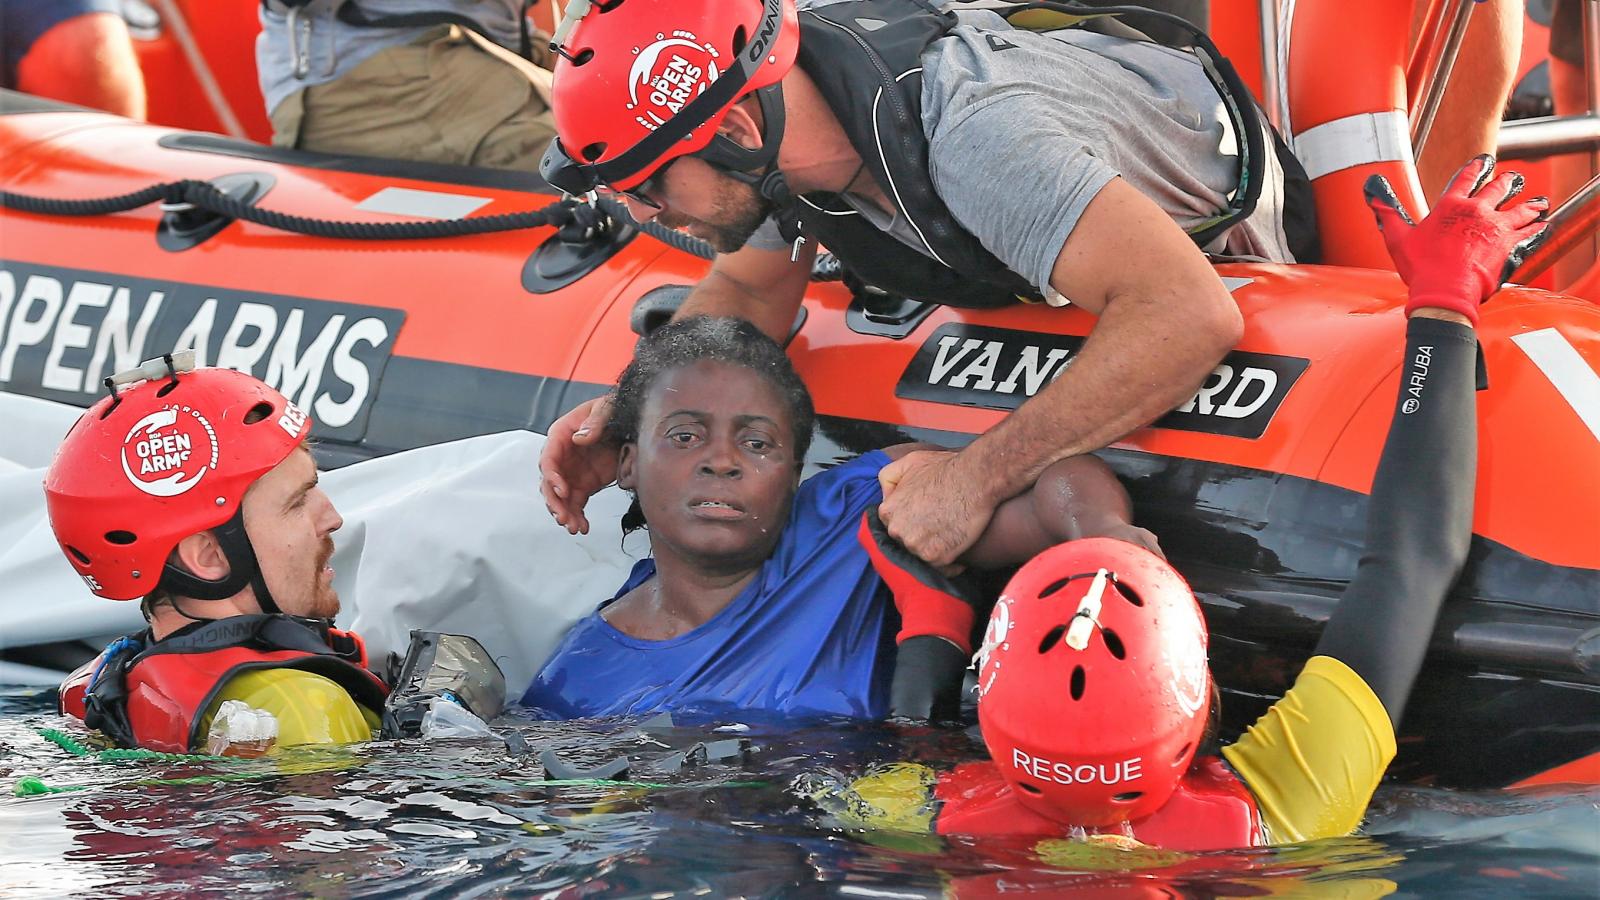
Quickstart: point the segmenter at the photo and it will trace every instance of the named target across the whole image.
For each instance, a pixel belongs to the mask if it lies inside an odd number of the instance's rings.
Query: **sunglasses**
[[[663,210],[664,204],[658,199],[664,192],[664,174],[677,160],[672,160],[661,166],[640,184],[625,190],[612,187],[601,178],[594,165],[581,162],[571,157],[558,139],[552,141],[540,163],[540,175],[552,186],[570,195],[580,195],[596,189],[632,200],[657,211]]]
[[[658,198],[664,193],[664,174],[677,160],[673,160],[659,168],[641,183],[629,189],[616,189],[604,184],[596,185],[601,189],[636,202],[660,212],[665,206]]]

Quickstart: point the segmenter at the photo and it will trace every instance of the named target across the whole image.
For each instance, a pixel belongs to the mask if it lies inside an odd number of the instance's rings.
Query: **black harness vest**
[[[917,233],[928,253],[922,253],[881,230],[831,192],[814,192],[795,197],[780,207],[779,225],[791,242],[803,235],[826,246],[862,282],[907,297],[967,308],[992,308],[1040,298],[1037,288],[993,255],[957,221],[935,191],[929,171],[927,139],[922,125],[921,53],[958,24],[957,17],[922,0],[851,0],[801,12],[798,65],[814,82],[872,176]],[[1249,160],[1234,206],[1190,235],[1202,246],[1253,212],[1264,174],[1262,133],[1252,99],[1224,58],[1210,46],[1206,47],[1221,80],[1219,90],[1244,126],[1238,136]]]

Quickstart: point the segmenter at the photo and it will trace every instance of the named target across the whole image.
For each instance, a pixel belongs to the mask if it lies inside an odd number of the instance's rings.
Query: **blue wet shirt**
[[[775,550],[750,585],[713,618],[688,633],[660,642],[629,637],[605,621],[598,610],[576,623],[525,693],[522,703],[550,719],[645,714],[666,710],[703,718],[782,716],[786,718],[834,716],[880,718],[885,715],[894,653],[890,605],[856,535],[863,511],[882,500],[877,474],[889,459],[879,450],[803,481]],[[606,606],[655,575],[654,559],[637,562],[629,577]]]

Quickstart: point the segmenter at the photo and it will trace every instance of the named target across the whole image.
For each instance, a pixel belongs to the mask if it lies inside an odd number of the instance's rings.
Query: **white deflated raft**
[[[322,475],[321,483],[345,520],[332,562],[343,607],[338,623],[363,635],[375,666],[390,651],[403,651],[412,628],[453,632],[476,636],[502,666],[513,701],[571,624],[613,594],[647,543],[636,537],[624,554],[617,523],[628,504],[627,495],[613,487],[591,499],[588,514],[595,527],[589,535],[574,537],[553,522],[539,496],[537,462],[544,436],[514,431],[421,448],[355,464]],[[79,640],[96,641],[143,627],[137,604],[104,600],[90,594],[50,536],[41,481],[58,442],[83,410],[78,408],[0,392],[0,514],[0,648]],[[0,683],[54,683],[65,673],[0,662]]]

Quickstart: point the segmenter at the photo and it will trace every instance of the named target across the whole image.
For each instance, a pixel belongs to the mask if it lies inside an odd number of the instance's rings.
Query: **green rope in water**
[[[72,737],[58,730],[39,727],[36,731],[40,736],[53,743],[75,756],[92,758],[104,761],[151,760],[178,762],[185,761],[198,761],[213,762],[220,757],[191,754],[175,754],[136,748],[114,748],[96,751],[86,746]]]
[[[94,752],[79,742],[62,732],[53,729],[37,728],[36,732],[45,739],[53,743],[75,756],[90,756]]]
[[[138,748],[117,748],[94,750],[71,736],[56,729],[36,728],[36,734],[76,757],[103,762],[146,761],[215,763],[226,758],[206,755],[168,753]],[[216,774],[169,779],[145,779],[125,783],[138,786],[212,784],[261,778],[279,774],[275,772]],[[20,797],[73,792],[92,788],[98,785],[51,785],[35,777],[26,777],[19,780],[13,788],[13,795]]]
[[[19,780],[13,790],[13,796],[22,797],[74,792],[93,789],[98,787],[153,786],[171,786],[202,785],[258,779],[277,773],[252,773],[248,774],[221,774],[169,779],[144,779],[110,785],[54,785],[46,783],[35,777],[26,777]]]

